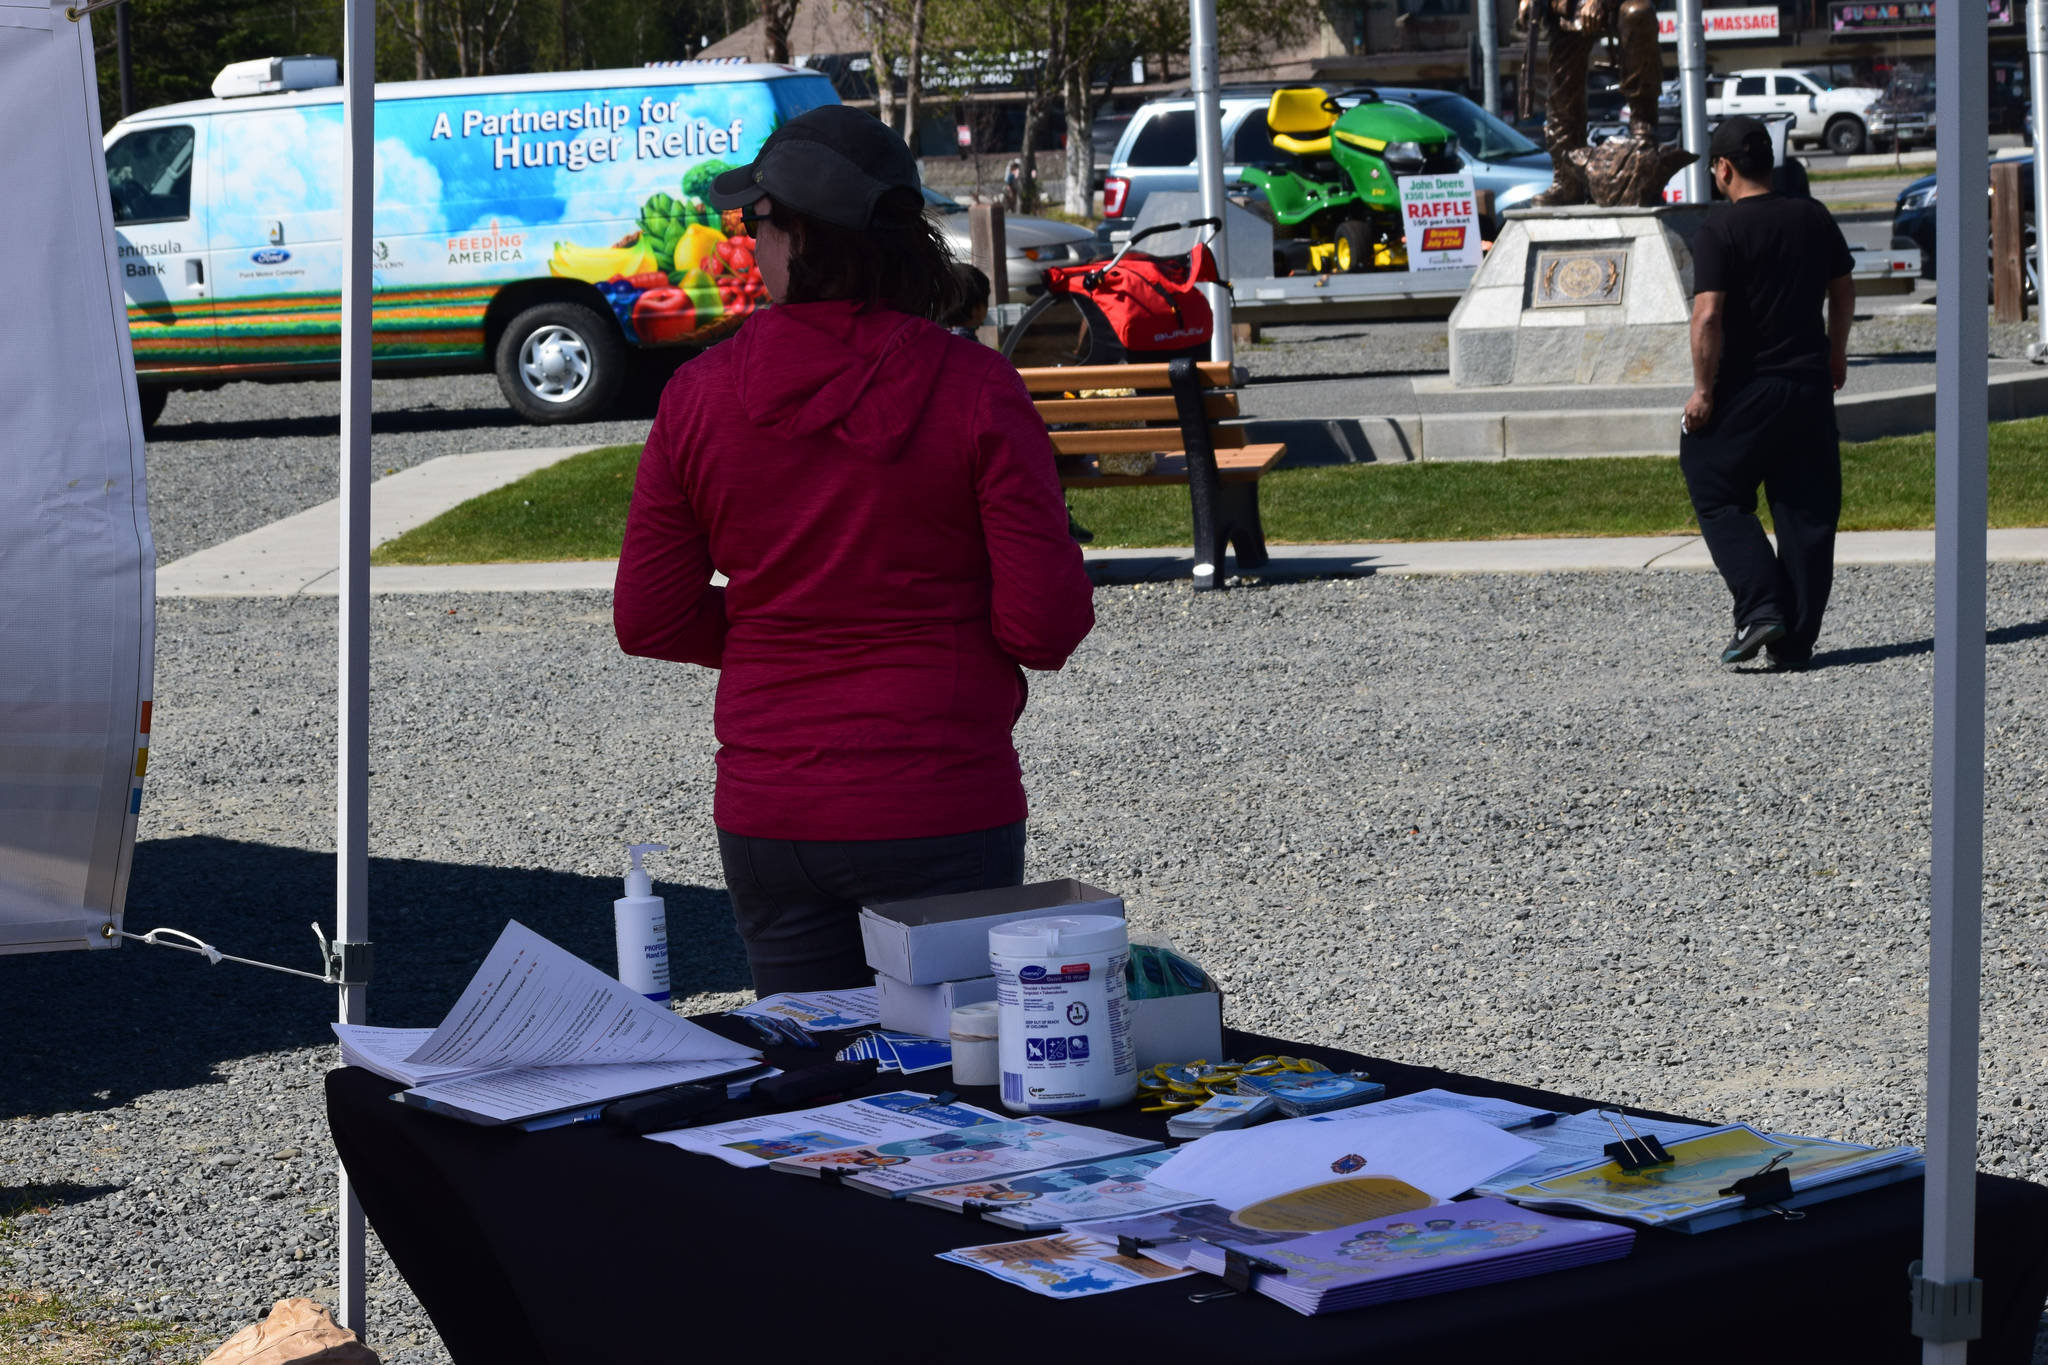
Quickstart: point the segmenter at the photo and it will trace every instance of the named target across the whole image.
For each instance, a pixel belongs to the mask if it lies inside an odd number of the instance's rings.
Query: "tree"
[[[798,0],[761,0],[760,7],[764,26],[765,60],[772,63],[786,63],[790,62],[789,33],[798,5]]]

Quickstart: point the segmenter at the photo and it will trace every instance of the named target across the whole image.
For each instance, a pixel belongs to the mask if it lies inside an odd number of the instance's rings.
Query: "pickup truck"
[[[1709,117],[1744,115],[1791,114],[1794,121],[1789,135],[1793,145],[1818,144],[1837,154],[1851,155],[1864,151],[1873,140],[1888,141],[1893,133],[1889,119],[1875,108],[1884,92],[1871,87],[1831,87],[1799,69],[1746,70],[1712,76],[1708,86],[1706,107]]]

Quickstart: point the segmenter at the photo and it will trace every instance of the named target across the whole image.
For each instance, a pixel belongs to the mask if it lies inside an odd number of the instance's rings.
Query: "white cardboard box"
[[[1069,877],[1030,884],[864,906],[860,919],[866,961],[875,970],[910,985],[928,985],[989,975],[988,929],[1005,923],[1059,914],[1125,915],[1121,898]]]
[[[880,972],[876,975],[881,1027],[938,1039],[948,1038],[951,1012],[956,1006],[995,1000],[996,988],[993,976],[947,981],[926,985],[913,985]]]
[[[1179,1064],[1201,1059],[1223,1061],[1221,993],[1210,992],[1135,1000],[1130,1002],[1137,1067],[1142,1071],[1161,1064]]]

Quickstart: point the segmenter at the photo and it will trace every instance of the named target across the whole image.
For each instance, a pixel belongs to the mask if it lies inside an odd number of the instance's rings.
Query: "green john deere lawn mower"
[[[1266,212],[1275,227],[1275,270],[1357,271],[1407,268],[1398,176],[1453,173],[1463,168],[1455,135],[1443,125],[1407,106],[1387,103],[1370,87],[1330,94],[1318,87],[1293,87],[1273,92],[1267,115],[1273,146],[1291,155],[1289,162],[1245,168],[1241,182],[1263,191]]]

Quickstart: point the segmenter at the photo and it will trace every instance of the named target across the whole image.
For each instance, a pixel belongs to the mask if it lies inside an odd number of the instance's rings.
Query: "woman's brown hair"
[[[908,189],[894,189],[881,196],[868,226],[858,229],[836,226],[775,201],[769,219],[791,238],[788,277],[782,303],[853,300],[937,320],[951,313],[960,303],[961,286],[951,251],[935,223],[925,214],[922,196]]]

